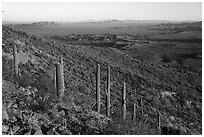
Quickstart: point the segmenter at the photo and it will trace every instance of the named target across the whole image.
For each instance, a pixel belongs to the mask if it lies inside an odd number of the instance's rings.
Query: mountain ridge
[[[32,23],[38,24],[38,23],[40,24],[44,22],[46,25],[46,22],[51,24],[59,24],[63,23],[61,24],[68,23],[186,23],[199,22],[201,21],[189,20],[178,21],[168,20],[136,20],[126,19],[122,20],[116,19],[108,19],[100,20],[96,20],[92,19],[94,20],[90,20],[74,21],[35,21],[37,22],[31,21],[18,21],[20,22],[12,21],[2,21],[3,26],[5,24],[34,24]]]

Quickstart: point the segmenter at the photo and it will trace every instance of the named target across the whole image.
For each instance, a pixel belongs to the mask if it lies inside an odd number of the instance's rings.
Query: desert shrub
[[[78,86],[78,90],[80,93],[87,94],[89,93],[89,91],[87,87],[83,85],[79,85],[81,86]]]
[[[128,118],[124,121],[120,119],[117,120],[119,121],[113,120],[113,121],[111,124],[110,122],[108,126],[105,130],[104,128],[103,134],[112,135],[145,135],[159,134],[158,130],[156,128],[155,121],[151,120],[152,119],[147,117],[143,117],[139,115],[138,115],[134,122],[131,118],[131,117]],[[155,126],[152,126],[153,125]]]
[[[163,126],[161,129],[161,134],[164,135],[180,135],[181,133],[182,132],[178,129],[172,128],[174,127],[169,127]]]
[[[29,98],[31,99],[27,101],[27,107],[35,112],[45,112],[52,108],[56,100],[54,100],[56,99],[52,97],[49,92],[47,92],[37,91],[36,93],[32,93],[34,94],[32,98]]]
[[[15,78],[15,80],[20,86],[25,87],[30,86],[32,82],[32,78],[28,75],[22,75],[24,76],[19,76]]]
[[[13,68],[13,64],[12,60],[9,60],[6,56],[2,56],[2,75],[3,73],[2,77],[3,79],[9,81],[13,81],[13,77],[14,79],[13,75],[14,73]]]
[[[109,123],[108,127],[103,130],[103,134],[113,135],[117,134],[115,135],[146,135],[159,134],[159,133],[156,126],[157,123],[156,123],[155,119],[149,116],[144,115],[143,117],[139,111],[136,112],[136,117],[133,122],[132,116],[132,112],[128,111],[127,112],[127,116],[125,122],[122,118],[122,111],[120,107],[118,105],[118,107],[111,111],[113,112],[111,115],[112,122],[110,123]]]
[[[163,55],[162,58],[161,62],[167,63],[172,61],[171,60],[171,59],[169,55]]]
[[[46,121],[50,121],[45,117],[47,117],[45,113],[46,112],[53,107],[54,103],[49,96],[39,94],[40,92],[35,88],[29,86],[25,88],[21,87],[19,88],[15,91],[7,93],[7,96],[9,96],[10,102],[7,107],[8,113],[10,118],[7,122],[3,123],[8,126],[12,129],[13,133],[5,133],[8,134],[13,134],[17,135],[28,134],[35,134],[36,131],[40,132],[40,126],[39,124],[40,120]]]

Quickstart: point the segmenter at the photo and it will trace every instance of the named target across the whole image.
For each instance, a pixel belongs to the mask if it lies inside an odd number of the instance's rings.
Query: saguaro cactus
[[[110,105],[111,107],[110,100],[110,68],[108,65],[107,74],[107,105],[106,116],[109,117],[110,115]]]
[[[64,83],[64,69],[63,56],[61,54],[60,59],[60,60],[62,75],[61,73],[62,77],[62,81],[63,81],[62,85],[63,89],[65,88]],[[64,92],[64,91],[63,90],[63,92]]]
[[[157,112],[158,118],[157,116],[158,120],[158,129],[160,133],[161,131],[161,115],[159,111]]]
[[[141,115],[143,116],[144,115],[143,104],[143,98],[141,96]]]
[[[56,76],[55,72],[53,76],[54,86],[54,91],[58,90],[57,89],[56,84]]]
[[[123,105],[123,120],[127,119],[126,118],[126,83],[124,81],[123,86],[123,91],[122,95]]]
[[[134,96],[135,96],[134,100],[135,98],[133,106],[133,111],[132,120],[135,120],[136,119],[136,115],[138,107],[137,99],[138,100],[137,92],[136,90]]]
[[[133,118],[131,119],[135,120],[136,118],[136,111],[137,107],[136,109],[137,106],[135,102],[133,105]]]
[[[60,62],[62,69],[62,74],[64,71],[64,67],[63,60],[63,56],[61,54],[60,58]]]
[[[13,54],[14,68],[14,76],[15,78],[18,74],[18,60],[17,49],[15,45],[13,47]]]
[[[64,82],[63,69],[61,64],[59,63],[57,63],[56,66],[56,84],[57,92],[57,96],[60,100],[61,101],[64,95]]]
[[[96,82],[97,88],[96,86],[97,98],[97,111],[100,115],[100,66],[98,63],[97,68],[97,78]]]

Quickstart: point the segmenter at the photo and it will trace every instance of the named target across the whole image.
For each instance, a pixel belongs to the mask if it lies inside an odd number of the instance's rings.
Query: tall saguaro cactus
[[[57,95],[60,100],[61,101],[64,95],[64,82],[63,67],[63,60],[61,56],[60,63],[57,63],[56,66],[56,81]]]
[[[62,71],[62,74],[61,75],[62,75],[62,81],[63,81],[62,86],[63,87],[63,90],[66,87],[64,86],[64,63],[63,63],[63,56],[62,55],[60,56],[60,64],[61,64],[61,69],[62,69],[61,71]],[[64,92],[64,91],[63,92]],[[64,93],[63,93],[64,94]]]
[[[136,118],[136,108],[137,106],[135,102],[133,105],[133,118],[131,119],[135,120]]]
[[[53,76],[54,86],[54,90],[55,92],[57,88],[56,85],[56,76],[55,72]]]
[[[123,91],[122,95],[123,105],[123,120],[127,119],[126,118],[126,83],[124,81],[123,86]]]
[[[100,66],[98,63],[97,68],[97,76],[96,85],[97,87],[96,86],[97,98],[97,111],[100,115]]]
[[[14,76],[15,78],[18,74],[18,60],[17,49],[15,45],[14,45],[13,49],[13,53],[14,67]]]
[[[143,116],[144,115],[143,102],[143,98],[141,96],[141,115]]]
[[[161,131],[161,115],[159,111],[157,112],[158,114],[157,113],[158,117],[157,116],[158,120],[158,129],[160,133]]]
[[[64,72],[63,68],[64,70],[63,58],[63,56],[61,54],[60,58],[60,62],[62,69],[62,74]]]
[[[138,106],[137,99],[138,101],[137,91],[135,91],[134,97],[135,95],[135,100],[133,106],[133,113],[132,117],[133,115],[132,119],[134,122],[136,118],[137,108],[138,110]]]
[[[110,100],[110,68],[108,65],[107,74],[107,105],[106,116],[109,117],[110,115],[110,105],[111,107]]]

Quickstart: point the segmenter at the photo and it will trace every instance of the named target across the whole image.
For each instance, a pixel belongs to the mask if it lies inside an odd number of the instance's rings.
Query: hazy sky
[[[95,20],[114,19],[125,20],[129,19],[136,20],[177,20],[175,21],[182,20],[193,20],[198,21],[202,20],[202,2],[193,3],[181,2],[180,3],[174,2],[164,2],[166,3],[157,2],[149,3],[151,2],[141,3],[137,2],[127,3],[123,2],[113,3],[106,2],[100,3],[58,3],[44,3],[40,2],[32,3],[31,2],[27,3],[23,3],[17,2],[19,3],[9,2],[10,3],[2,2],[2,8],[3,12],[2,19],[4,21],[46,21],[44,20],[51,21],[72,21]]]

